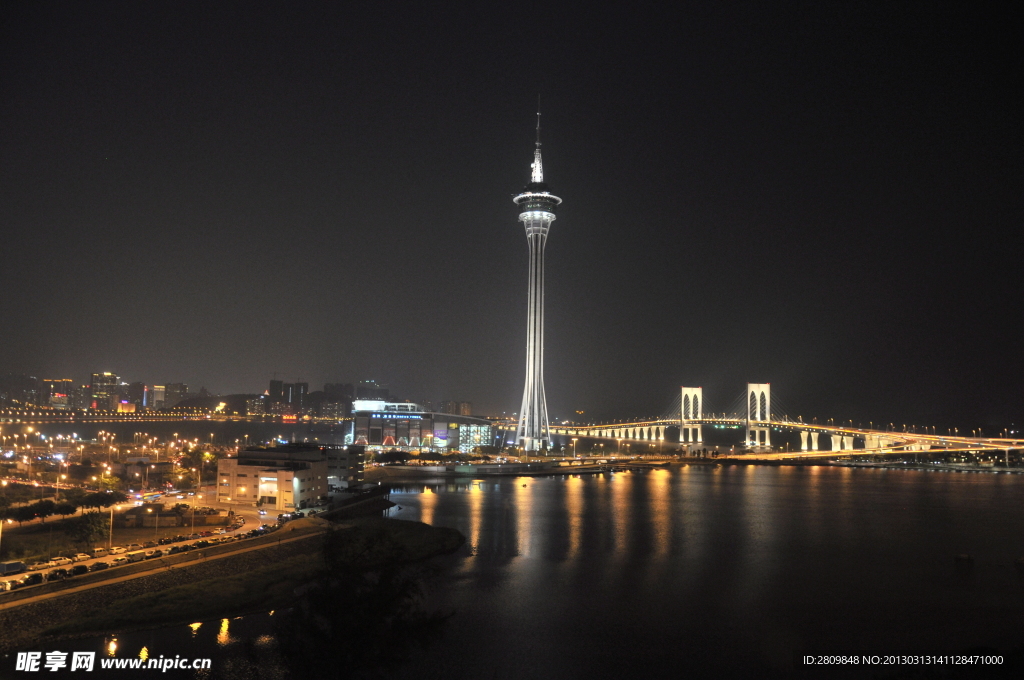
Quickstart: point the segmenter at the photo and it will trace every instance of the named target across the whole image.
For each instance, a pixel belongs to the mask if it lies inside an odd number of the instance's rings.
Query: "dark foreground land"
[[[142,576],[0,611],[0,650],[5,652],[62,638],[95,635],[236,616],[294,606],[297,593],[375,570],[395,568],[456,550],[465,540],[457,530],[432,527],[422,523],[378,518],[359,518],[310,533],[307,537],[282,545],[274,545],[211,561],[178,565]]]

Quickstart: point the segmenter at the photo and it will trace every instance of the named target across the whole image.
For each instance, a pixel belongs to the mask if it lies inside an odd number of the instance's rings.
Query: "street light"
[[[114,506],[112,505],[110,510],[111,514],[110,519],[109,535],[108,542],[108,552],[112,547],[112,537],[114,522],[114,511],[120,509],[120,506]]]
[[[157,541],[157,535],[159,518],[159,514],[153,514],[154,520],[154,543],[158,542]],[[148,507],[146,512],[153,513],[153,509]]]
[[[577,456],[576,455],[576,446],[578,439],[579,438],[572,438],[573,450],[573,456],[574,460]]]
[[[0,546],[2,546],[2,531],[5,520],[0,519]],[[6,522],[9,523],[13,523],[13,520],[7,518]]]

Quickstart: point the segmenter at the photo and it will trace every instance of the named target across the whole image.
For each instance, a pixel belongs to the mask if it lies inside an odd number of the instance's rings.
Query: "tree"
[[[77,510],[77,506],[69,502],[64,501],[56,503],[54,507],[54,513],[65,517],[69,515],[73,515]]]
[[[81,499],[80,505],[84,508],[93,508],[98,510],[106,499],[107,494],[104,492],[94,492],[88,493]]]
[[[412,456],[408,452],[396,450],[389,450],[389,451],[378,454],[377,459],[383,463],[400,463],[408,461]]]
[[[128,501],[128,497],[124,492],[115,490],[113,491],[106,492],[107,499],[100,505],[106,509],[113,505],[124,503]]]
[[[63,490],[62,494],[65,501],[77,508],[83,505],[83,500],[87,494],[86,490],[76,487],[71,487]]]
[[[109,529],[109,521],[104,513],[88,513],[65,521],[63,529],[70,539],[76,543],[87,548],[91,547],[95,542],[106,536]]]
[[[38,516],[42,522],[45,522],[45,518],[54,514],[55,503],[52,500],[46,499],[27,506],[32,512],[33,517]]]
[[[17,521],[20,525],[27,521],[30,521],[36,517],[35,513],[32,507],[27,505],[23,505],[13,509],[10,511],[11,517]]]

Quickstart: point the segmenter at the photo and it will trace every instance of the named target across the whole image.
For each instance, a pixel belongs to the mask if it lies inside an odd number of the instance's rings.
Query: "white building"
[[[256,449],[240,451],[237,457],[222,458],[218,463],[218,502],[259,506],[268,509],[287,511],[311,506],[328,495],[328,464],[326,455],[320,449],[298,450],[283,447],[276,449]]]

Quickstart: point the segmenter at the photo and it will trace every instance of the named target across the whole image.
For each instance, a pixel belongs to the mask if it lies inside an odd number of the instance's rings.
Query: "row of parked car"
[[[250,531],[228,535],[224,529],[162,539],[158,542],[147,542],[143,544],[131,544],[126,547],[114,547],[109,550],[101,548],[95,550],[92,555],[81,553],[71,557],[58,557],[44,563],[36,563],[29,566],[29,572],[20,578],[9,580],[0,580],[0,593],[46,582],[58,581],[88,573],[132,563],[205,548],[215,545],[259,536],[272,531],[274,527],[261,526]],[[73,563],[108,555],[115,555],[111,561],[97,561],[90,565]],[[233,529],[241,528],[245,518],[241,519],[230,527]],[[157,546],[169,544],[168,548],[162,549]],[[42,570],[55,567],[44,574]]]
[[[313,516],[319,513],[316,509],[311,509],[304,513],[301,511],[296,511],[289,513],[283,513],[278,515],[278,522],[283,523],[290,520],[296,519],[300,519],[307,516]]]

